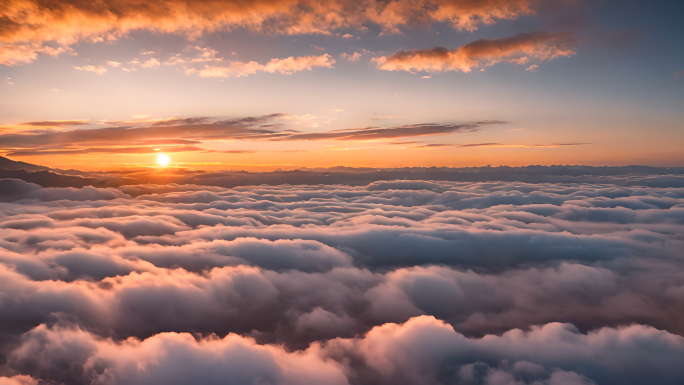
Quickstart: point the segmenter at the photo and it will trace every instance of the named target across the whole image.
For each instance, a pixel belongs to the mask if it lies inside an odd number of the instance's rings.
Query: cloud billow
[[[679,320],[684,311],[681,252],[684,247],[684,189],[678,187],[623,186],[596,182],[595,176],[576,176],[571,183],[549,183],[541,175],[536,183],[489,181],[390,180],[355,186],[338,184],[223,187],[191,185],[135,185],[116,188],[47,188],[17,180],[0,180],[0,341],[4,354],[1,383],[183,384],[193,380],[205,383],[344,384],[605,384],[680,384],[684,378],[679,360],[684,354],[684,328]]]

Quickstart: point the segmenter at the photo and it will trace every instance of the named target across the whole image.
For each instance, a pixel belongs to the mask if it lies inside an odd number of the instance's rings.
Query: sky
[[[678,18],[684,9],[679,1],[500,0],[334,1],[264,0],[247,2],[162,0],[135,2],[116,0],[95,2],[14,0],[0,6],[0,156],[63,169],[102,170],[156,165],[158,153],[169,155],[171,168],[270,170],[304,167],[400,167],[559,164],[684,166],[684,109],[684,51],[681,43],[684,27]]]
[[[684,385],[684,30],[682,1],[585,0],[0,0],[0,385],[607,385]]]

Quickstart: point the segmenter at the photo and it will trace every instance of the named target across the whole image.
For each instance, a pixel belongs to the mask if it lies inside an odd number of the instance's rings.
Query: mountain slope
[[[5,157],[0,156],[0,169],[11,170],[19,170],[42,171],[46,171],[51,169],[49,167],[41,166],[19,161],[15,161]]]

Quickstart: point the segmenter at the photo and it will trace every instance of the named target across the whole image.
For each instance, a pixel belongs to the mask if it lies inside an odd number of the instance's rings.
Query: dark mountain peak
[[[50,170],[50,167],[41,166],[19,161],[15,161],[5,157],[0,156],[0,169],[13,170],[22,170],[41,171]]]

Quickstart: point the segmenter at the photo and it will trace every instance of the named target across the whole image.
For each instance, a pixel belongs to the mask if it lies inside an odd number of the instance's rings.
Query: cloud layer
[[[338,184],[224,187],[188,185],[130,185],[117,188],[45,188],[18,180],[0,179],[0,342],[4,356],[0,384],[71,383],[115,384],[252,383],[297,384],[603,384],[682,383],[684,372],[679,363],[684,353],[682,254],[684,247],[684,189],[680,187],[647,187],[650,176],[635,177],[633,187],[598,182],[591,176],[575,177],[572,183],[547,183],[548,174],[535,182],[455,182],[428,180],[388,180],[357,186]]]

